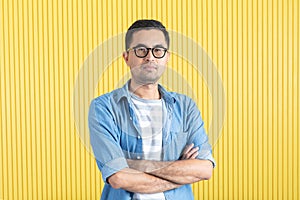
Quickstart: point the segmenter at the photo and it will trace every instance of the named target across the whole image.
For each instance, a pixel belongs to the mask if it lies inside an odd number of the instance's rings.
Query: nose
[[[146,57],[145,58],[146,61],[153,61],[155,58],[152,53],[152,49],[150,50],[149,51]]]

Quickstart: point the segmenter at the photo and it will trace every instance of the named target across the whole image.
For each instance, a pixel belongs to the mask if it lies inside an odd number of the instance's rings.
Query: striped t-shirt
[[[164,118],[166,111],[165,105],[163,99],[155,100],[150,100],[142,99],[132,94],[132,99],[134,110],[139,122],[140,136],[142,139],[143,159],[148,160],[153,160],[158,161],[162,160],[162,128],[164,124]],[[145,194],[135,193],[132,199],[143,200],[153,199],[158,200],[164,200],[165,198],[163,193]]]

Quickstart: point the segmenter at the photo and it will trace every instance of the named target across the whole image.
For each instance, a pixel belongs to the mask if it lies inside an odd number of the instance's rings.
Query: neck
[[[140,85],[135,83],[135,82],[131,80],[130,82],[129,89],[132,92],[139,97],[145,99],[150,99],[154,100],[156,99],[160,99],[160,94],[158,90],[158,83],[152,83]]]

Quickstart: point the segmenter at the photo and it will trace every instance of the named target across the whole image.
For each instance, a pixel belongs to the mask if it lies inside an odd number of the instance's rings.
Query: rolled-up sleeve
[[[103,99],[95,99],[91,102],[89,112],[88,118],[88,122],[90,134],[90,140],[95,158],[100,171],[101,171],[103,180],[107,183],[107,178],[119,171],[123,169],[129,167],[124,156],[123,152],[119,143],[119,135],[117,125],[116,125],[108,104],[109,101],[103,97]]]
[[[199,148],[197,159],[205,160],[209,160],[212,162],[213,166],[214,168],[216,164],[214,159],[212,155],[212,149],[210,144],[209,143],[208,137],[205,130],[203,121],[199,110],[197,106],[193,100],[189,99],[188,104],[188,111],[187,124],[189,135],[188,143],[194,143],[194,146]]]

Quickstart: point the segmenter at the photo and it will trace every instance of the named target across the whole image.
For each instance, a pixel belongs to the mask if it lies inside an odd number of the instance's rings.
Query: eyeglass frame
[[[152,55],[156,58],[159,59],[163,58],[166,54],[166,53],[168,50],[167,48],[163,47],[159,47],[149,48],[141,46],[137,46],[135,47],[131,47],[126,50],[126,52],[133,50],[134,50],[135,55],[139,58],[145,58],[149,53],[151,49],[151,51]],[[157,48],[160,48],[164,50],[164,53],[162,57],[158,57],[154,55],[153,50]],[[138,56],[136,52],[137,47],[138,48],[143,48],[147,49],[147,54],[146,52],[145,56]]]

